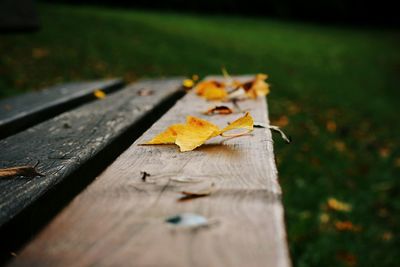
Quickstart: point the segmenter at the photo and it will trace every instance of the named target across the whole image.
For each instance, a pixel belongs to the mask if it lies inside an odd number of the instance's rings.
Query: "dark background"
[[[222,0],[194,0],[190,1],[182,0],[137,0],[133,1],[115,0],[58,0],[45,2],[58,2],[68,4],[88,4],[121,7],[181,11],[193,13],[226,14],[249,16],[271,17],[289,20],[298,20],[332,24],[341,24],[389,26],[400,26],[400,21],[398,11],[394,6],[394,1],[372,1],[350,0],[305,1],[283,0],[269,0],[265,1],[251,0],[242,1]]]

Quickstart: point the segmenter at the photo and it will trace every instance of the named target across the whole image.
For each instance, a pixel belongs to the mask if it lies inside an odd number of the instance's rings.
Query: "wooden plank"
[[[125,137],[129,143],[133,142],[132,137],[140,129],[139,125],[146,119],[151,120],[150,116],[159,109],[171,99],[176,98],[180,91],[181,79],[177,78],[166,80],[153,80],[141,81],[111,95],[105,99],[90,103],[72,111],[64,113],[50,120],[46,121],[20,133],[7,138],[0,141],[0,168],[39,163],[38,170],[46,176],[32,179],[21,178],[5,179],[0,179],[0,225],[4,224],[54,186],[72,174],[87,162],[101,153],[114,143],[126,142],[120,138]],[[146,96],[139,96],[138,92],[144,88],[154,91],[152,95]],[[127,132],[132,136],[123,136]],[[93,165],[99,165],[96,161]]]
[[[290,266],[285,234],[282,205],[280,200],[281,192],[277,179],[277,172],[274,161],[273,144],[270,131],[265,129],[256,129],[251,136],[229,139],[217,138],[191,152],[179,153],[177,146],[138,146],[166,128],[170,124],[184,121],[187,115],[193,115],[209,119],[221,127],[241,115],[239,114],[207,117],[201,113],[211,105],[190,92],[156,123],[79,195],[11,262],[10,266],[132,266],[270,266],[278,267]],[[189,212],[199,214],[219,223],[209,227],[190,230],[172,227],[165,222],[166,217]],[[217,191],[209,196],[179,203],[180,192],[198,184],[177,182],[180,179],[195,179],[204,185],[213,182]],[[269,124],[266,99],[244,101],[240,103],[242,109],[249,110],[257,122]],[[145,181],[142,180],[142,170],[151,174]]]
[[[120,79],[109,79],[107,80],[81,82],[77,82],[57,85],[40,91],[27,93],[19,96],[0,100],[0,138],[4,138],[52,117],[65,111],[73,108],[88,101],[96,99],[93,93],[96,89],[102,89],[106,94],[122,87],[124,82]]]

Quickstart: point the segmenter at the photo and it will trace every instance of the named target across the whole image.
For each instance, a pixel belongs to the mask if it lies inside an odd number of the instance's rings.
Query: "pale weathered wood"
[[[96,90],[103,90],[106,94],[122,87],[124,83],[121,79],[108,79],[108,80],[77,82],[56,85],[40,91],[31,92],[17,96],[0,100],[0,138],[3,138],[41,122],[84,103],[96,99],[93,93]]]
[[[170,124],[184,121],[187,115],[203,117],[222,127],[242,114],[206,116],[200,113],[212,106],[190,92],[156,123],[79,195],[14,259],[10,266],[198,266],[270,266],[277,267],[290,266],[287,248],[280,189],[277,179],[277,172],[274,161],[273,144],[270,131],[265,129],[255,129],[252,135],[229,139],[219,137],[194,151],[181,153],[175,145],[143,146],[139,145],[165,129]],[[165,222],[165,218],[184,212],[197,213],[217,222],[209,227],[198,229],[187,229],[175,228]],[[198,185],[206,185],[215,182],[216,192],[209,196],[182,202],[176,202],[182,196],[179,192]],[[268,124],[266,99],[244,101],[240,103],[242,109],[249,110],[257,122]],[[178,183],[176,179],[198,179],[199,183]],[[150,173],[146,181],[142,180],[141,170]]]
[[[149,116],[172,98],[176,97],[181,90],[181,77],[176,79],[144,80],[129,86],[124,89],[109,96],[104,99],[93,102],[71,111],[65,113],[0,141],[0,168],[6,168],[27,165],[34,165],[39,162],[37,169],[45,177],[38,177],[31,179],[20,177],[5,179],[0,179],[0,225],[4,224],[50,189],[75,172],[86,163],[97,156],[115,143],[126,141],[118,139],[129,130],[131,135],[140,129],[139,125],[145,123],[144,119],[155,120]],[[142,96],[138,94],[143,88],[154,91],[153,95]],[[133,142],[132,137],[126,137]],[[0,237],[0,243],[5,240]]]

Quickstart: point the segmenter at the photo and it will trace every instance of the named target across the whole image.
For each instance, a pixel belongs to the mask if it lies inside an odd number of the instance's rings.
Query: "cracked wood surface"
[[[74,110],[62,114],[49,120],[0,141],[0,168],[13,167],[23,165],[34,165],[39,162],[38,171],[46,176],[29,179],[21,177],[6,179],[0,179],[0,225],[4,224],[54,186],[73,173],[89,160],[97,155],[115,141],[125,132],[132,127],[136,127],[138,123],[166,101],[181,91],[181,77],[176,79],[144,80],[128,86],[122,90],[108,96],[103,100],[92,102]],[[144,88],[153,90],[154,94],[147,96],[139,96],[138,92]]]
[[[124,82],[120,79],[110,79],[106,80],[69,83],[58,85],[39,91],[27,93],[19,96],[0,100],[0,138],[3,138],[54,116],[88,101],[95,99],[93,92],[98,89],[100,89],[107,93],[109,93],[121,87]]]
[[[278,183],[273,151],[273,143],[270,130],[256,128],[251,135],[228,139],[218,137],[193,151],[181,153],[176,145],[139,146],[172,124],[185,121],[187,115],[202,117],[211,121],[222,127],[243,114],[205,116],[201,112],[214,105],[190,93],[183,98],[145,133],[44,228],[11,262],[11,266],[179,266],[267,266],[282,267],[290,266],[285,231],[280,187]],[[202,215],[216,223],[208,227],[193,229],[175,228],[164,221],[167,217],[188,212]],[[256,122],[269,124],[266,99],[239,101],[241,109],[250,111]],[[180,192],[198,186],[203,186],[214,182],[216,191],[210,196],[183,202],[176,201],[182,196]],[[142,181],[142,171],[150,173],[146,180]],[[196,180],[196,182],[182,182],[182,180]]]

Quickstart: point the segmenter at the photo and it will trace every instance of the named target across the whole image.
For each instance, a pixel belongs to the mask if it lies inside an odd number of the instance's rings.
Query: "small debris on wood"
[[[64,122],[63,124],[63,128],[67,129],[71,128],[71,124],[68,122]]]
[[[225,115],[233,113],[232,109],[226,106],[216,106],[212,108],[211,108],[204,112],[203,113],[203,114],[208,115],[220,114]]]
[[[236,110],[238,110],[240,112],[244,112],[238,104],[238,100],[239,101],[237,98],[233,98],[231,101],[233,104]]]
[[[202,179],[198,178],[193,178],[187,177],[189,178],[177,177],[173,177],[175,178],[170,178],[171,181],[182,183],[197,183],[203,181]]]
[[[182,191],[183,196],[178,199],[178,202],[182,202],[194,199],[208,196],[214,192],[215,183],[211,183],[211,185],[206,188],[200,189],[201,190],[189,191]]]
[[[42,177],[46,175],[39,173],[36,168],[39,163],[39,162],[34,166],[20,166],[0,169],[0,178],[10,178],[22,176],[23,177],[27,177],[31,178],[39,176],[41,176]]]
[[[208,227],[218,222],[214,220],[212,221],[209,220],[205,217],[204,216],[192,213],[184,213],[182,214],[175,215],[166,219],[165,222],[169,224],[173,225],[177,227],[187,228],[191,229],[195,229],[203,227]]]
[[[290,136],[289,137],[285,135],[285,133],[277,126],[270,125],[266,125],[262,123],[254,123],[253,127],[256,128],[267,128],[274,131],[278,132],[285,141],[285,142],[289,144],[292,140]]]
[[[8,104],[6,104],[3,106],[4,110],[10,111],[11,109],[12,111],[12,106]]]
[[[142,88],[144,89],[139,90],[137,94],[140,96],[148,96],[153,95],[154,91],[146,88]]]
[[[141,178],[143,182],[146,182],[147,177],[152,175],[150,175],[150,174],[145,171],[141,171],[140,174],[143,176]]]

